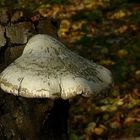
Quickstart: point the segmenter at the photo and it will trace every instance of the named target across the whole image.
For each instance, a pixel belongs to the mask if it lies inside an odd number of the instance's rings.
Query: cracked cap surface
[[[24,49],[23,54],[5,69],[0,75],[0,87],[6,92],[19,96],[27,97],[32,98],[59,98],[68,99],[75,96],[80,94],[83,96],[87,97],[91,96],[95,97],[99,95],[100,97],[104,96],[104,93],[110,89],[113,83],[111,72],[109,70],[102,66],[92,62],[72,52],[67,48],[60,42],[51,36],[42,34],[39,34],[32,37],[28,42]]]

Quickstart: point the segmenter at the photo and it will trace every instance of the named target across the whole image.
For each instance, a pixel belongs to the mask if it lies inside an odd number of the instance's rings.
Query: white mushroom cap
[[[49,35],[39,34],[32,37],[28,42],[23,52],[22,56],[17,59],[4,70],[0,75],[0,87],[6,92],[19,96],[34,98],[59,98],[68,99],[77,95],[81,94],[86,97],[93,96],[102,96],[111,86],[113,82],[111,74],[109,70],[102,66],[96,64],[72,52],[67,48],[60,42]]]

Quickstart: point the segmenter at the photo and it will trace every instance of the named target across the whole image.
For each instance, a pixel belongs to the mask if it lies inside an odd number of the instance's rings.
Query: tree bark
[[[69,106],[69,102],[64,100],[38,99],[30,99],[16,96],[3,92],[5,91],[0,90],[0,140],[68,140],[67,129],[67,123]],[[53,20],[42,18],[36,19],[36,16],[32,17],[28,17],[24,15],[23,11],[17,10],[19,11],[11,11],[5,8],[0,11],[0,73],[11,63],[22,54],[25,45],[30,37],[36,34],[41,33],[48,34],[56,38],[57,38],[57,27]]]
[[[63,140],[68,139],[67,128],[67,122],[68,116],[69,104],[68,100],[64,100],[60,99],[61,100],[56,100],[54,101],[54,105],[52,109],[50,111],[48,115],[47,113],[47,117],[46,120],[45,120],[41,131],[47,136],[44,138],[51,140],[61,140],[59,139]],[[46,139],[41,139],[44,140]]]

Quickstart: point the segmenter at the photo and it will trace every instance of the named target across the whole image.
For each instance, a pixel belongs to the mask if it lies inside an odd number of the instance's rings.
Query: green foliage
[[[84,20],[90,21],[94,21],[101,22],[103,19],[103,14],[101,10],[97,9],[98,10],[90,11],[82,11],[78,12],[74,15],[72,17],[73,20],[86,19]]]
[[[107,39],[105,36],[100,36],[92,38],[94,37],[85,36],[87,35],[83,36],[80,40],[75,43],[78,44],[82,44],[83,47],[91,46],[90,47],[93,45],[94,46],[95,45],[99,45],[109,47],[112,45]]]
[[[61,4],[68,4],[71,3],[67,0],[50,0],[50,3]]]
[[[86,36],[83,36],[80,40],[75,43],[78,44],[82,44],[83,48],[84,47],[91,45],[91,43],[93,40],[93,38],[89,37],[85,35]]]
[[[138,35],[135,41],[136,41],[136,44],[139,49],[140,47],[140,35]]]
[[[121,61],[121,59],[117,59],[117,63],[113,66],[112,67],[112,71],[114,76],[115,82],[125,82],[123,81],[127,80],[129,73],[130,75],[130,71],[129,67],[130,69],[129,65],[125,62],[126,61],[122,59]]]
[[[127,1],[125,0],[109,0],[111,10],[112,9],[118,8],[118,7],[123,5],[126,4]]]
[[[132,130],[133,129],[140,128],[140,123],[134,123],[129,126]]]
[[[0,7],[7,6],[12,6],[17,3],[19,2],[16,0],[11,0],[13,1],[9,0],[11,1],[4,0],[0,0]],[[13,8],[14,8],[14,7],[13,6]]]
[[[31,12],[32,11],[39,6],[40,3],[36,2],[38,3],[35,3],[34,0],[27,0],[29,1],[21,0],[14,0],[12,1],[0,0],[0,6],[2,7],[3,6],[8,7],[12,7],[14,9],[25,9]]]
[[[69,130],[69,140],[79,140],[77,135],[76,135],[74,130],[70,129]]]
[[[140,11],[135,11],[137,12],[133,12],[130,16],[128,16],[126,20],[130,23],[138,23],[139,25],[140,19]]]
[[[77,135],[73,133],[71,135],[70,133],[69,139],[72,140],[79,140]]]
[[[3,6],[5,4],[5,0],[0,0],[0,6]]]

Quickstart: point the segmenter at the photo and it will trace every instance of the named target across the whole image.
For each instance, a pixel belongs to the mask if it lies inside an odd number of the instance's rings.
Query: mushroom
[[[39,34],[32,37],[28,42],[23,51],[22,55],[18,58],[5,69],[0,75],[0,88],[6,92],[14,95],[19,96],[30,98],[43,98],[60,99],[58,100],[54,100],[54,104],[52,109],[50,111],[46,116],[41,131],[30,119],[33,117],[27,117],[31,126],[32,124],[35,131],[36,132],[40,131],[46,134],[47,139],[54,139],[56,140],[59,136],[59,139],[66,139],[67,135],[67,121],[69,105],[68,100],[66,100],[70,98],[80,94],[85,97],[103,97],[107,94],[113,83],[111,72],[103,66],[96,64],[72,52],[60,42],[56,39],[48,35],[43,34]],[[31,111],[31,115],[39,111],[32,111],[31,109],[37,109],[31,104],[27,104],[27,106],[25,101],[25,109],[29,107]],[[22,129],[21,126],[20,130],[26,130],[28,131],[28,127]],[[25,132],[25,136],[28,133],[28,132]],[[39,120],[34,118],[33,120]]]
[[[89,97],[91,96],[96,97],[100,96],[105,96],[108,90],[112,86],[113,82],[111,72],[106,68],[102,66],[92,62],[80,56],[75,53],[70,51],[67,47],[56,39],[48,35],[43,34],[39,34],[32,37],[28,42],[24,49],[22,55],[18,58],[3,71],[0,75],[0,85],[1,89],[8,93],[10,93],[17,96],[21,96],[31,98],[50,98],[54,99],[57,98],[68,99],[77,95],[81,95],[85,97]]]

